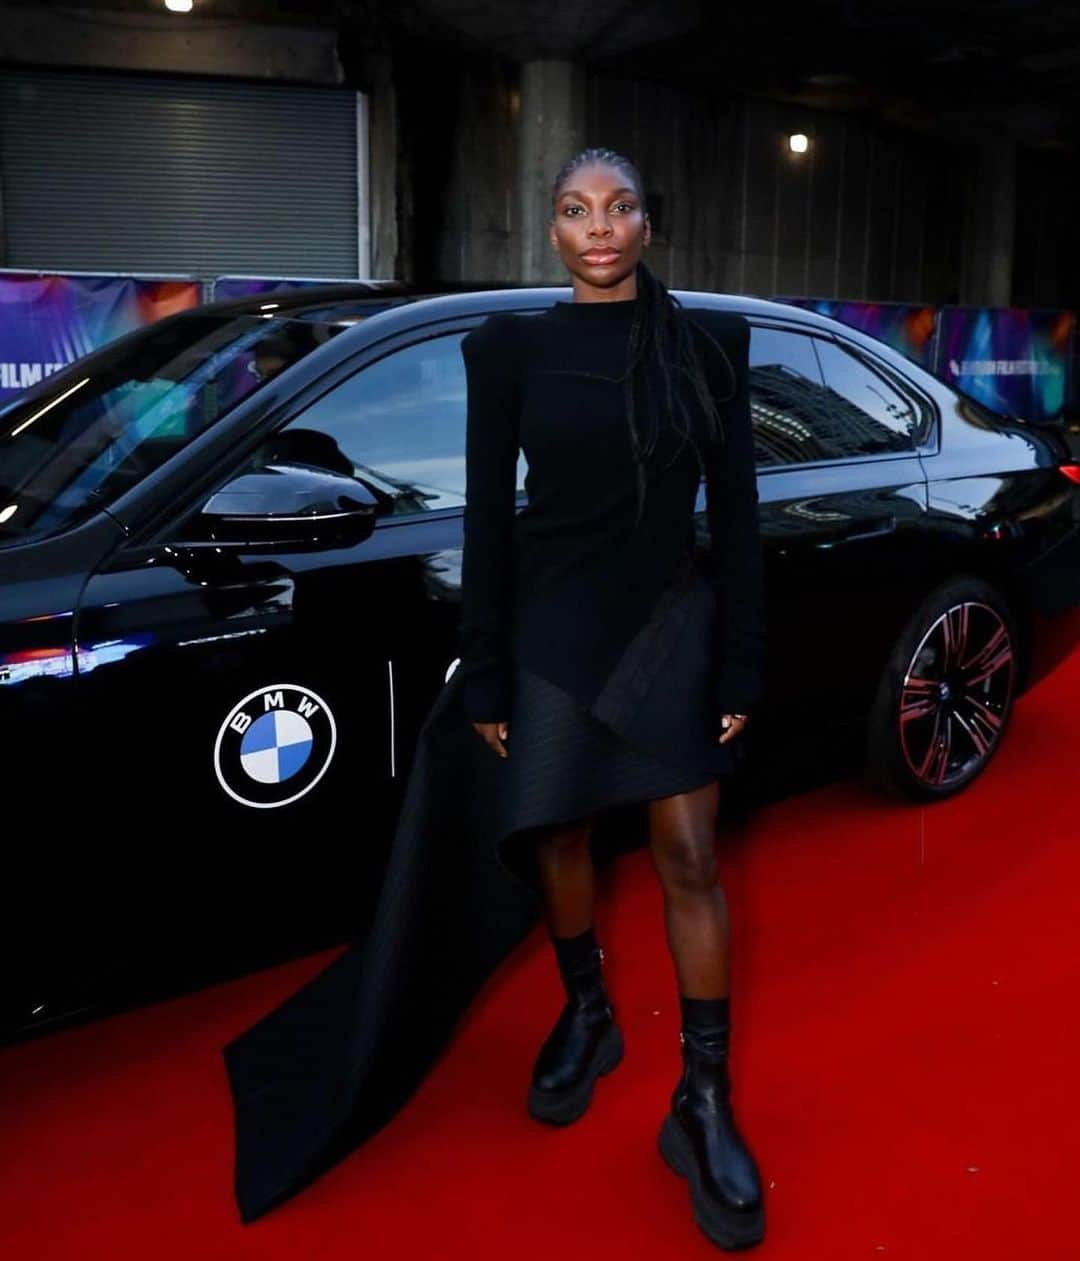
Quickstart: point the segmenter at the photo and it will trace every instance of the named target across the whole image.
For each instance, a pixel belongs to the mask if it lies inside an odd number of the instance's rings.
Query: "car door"
[[[866,699],[875,686],[892,642],[917,600],[926,569],[925,481],[914,443],[923,401],[905,388],[897,376],[828,335],[777,323],[759,322],[752,329],[750,387],[758,471],[760,517],[767,558],[769,709],[785,715],[783,727],[797,741],[809,745]]]
[[[84,678],[100,718],[100,739],[114,749],[127,777],[143,785],[148,809],[114,818],[114,856],[146,867],[154,854],[162,902],[150,928],[164,950],[163,933],[176,931],[190,944],[193,919],[215,950],[260,950],[336,939],[362,931],[378,885],[418,726],[455,658],[460,598],[461,513],[464,501],[465,378],[459,343],[469,324],[446,332],[402,337],[292,416],[229,470],[229,487],[260,469],[303,468],[357,481],[380,504],[373,531],[361,542],[325,548],[206,547],[197,512],[178,517],[141,542],[125,545],[89,579],[78,618],[81,651],[101,660]],[[117,645],[129,646],[122,662],[106,658]]]

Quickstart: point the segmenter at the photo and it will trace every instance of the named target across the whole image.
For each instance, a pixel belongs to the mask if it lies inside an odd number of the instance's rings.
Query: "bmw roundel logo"
[[[226,793],[241,804],[257,808],[271,808],[291,804],[311,790],[327,770],[336,746],[336,724],[327,703],[312,690],[291,684],[270,684],[249,694],[232,709],[220,727],[214,746],[214,765],[219,782]]]

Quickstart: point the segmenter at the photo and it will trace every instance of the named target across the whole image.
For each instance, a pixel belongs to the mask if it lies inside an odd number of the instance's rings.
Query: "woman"
[[[527,1108],[537,1120],[564,1125],[585,1113],[597,1078],[619,1064],[624,1046],[601,972],[603,954],[593,929],[592,819],[600,808],[632,800],[648,802],[648,848],[663,887],[667,934],[680,990],[684,1068],[659,1136],[667,1163],[690,1180],[695,1217],[720,1246],[745,1246],[763,1237],[763,1208],[756,1164],[735,1124],[730,1103],[728,928],[724,892],[716,882],[715,835],[720,785],[733,771],[732,748],[762,690],[762,567],[747,386],[749,325],[726,311],[685,313],[641,261],[651,233],[641,179],[632,162],[610,150],[588,149],[564,165],[553,185],[550,241],[572,278],[573,301],[556,303],[541,316],[494,315],[463,341],[469,391],[462,640],[465,712],[483,741],[507,764],[500,794],[499,855],[509,869],[537,882],[567,1000],[535,1062]],[[692,565],[693,506],[703,469],[713,547],[712,582]],[[527,505],[515,518],[515,469],[519,445],[528,458]]]
[[[565,164],[554,183],[550,240],[570,272],[575,296],[538,316],[494,315],[462,340],[468,396],[460,665],[442,688],[420,731],[374,919],[366,937],[224,1049],[236,1114],[236,1196],[247,1222],[300,1189],[390,1119],[431,1067],[481,983],[544,912],[567,999],[535,1062],[526,1106],[537,1120],[563,1125],[584,1114],[597,1077],[619,1063],[623,1043],[604,984],[592,916],[594,856],[603,854],[610,806],[642,806],[649,849],[663,885],[667,933],[680,989],[684,1067],[659,1136],[664,1159],[689,1179],[696,1221],[721,1247],[743,1247],[763,1237],[763,1214],[757,1169],[732,1117],[727,1062],[729,1019],[726,907],[715,877],[715,828],[721,784],[734,770],[734,746],[762,692],[762,571],[747,383],[749,325],[736,314],[683,311],[640,260],[651,236],[641,181],[632,163],[609,150],[587,149]],[[693,505],[704,472],[713,569],[704,576],[695,565]],[[515,512],[518,448],[526,454],[528,505]]]

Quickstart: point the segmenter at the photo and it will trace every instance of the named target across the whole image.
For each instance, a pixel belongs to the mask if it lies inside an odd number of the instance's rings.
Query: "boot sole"
[[[675,1118],[669,1114],[661,1126],[658,1143],[661,1156],[671,1169],[689,1182],[694,1219],[705,1235],[716,1245],[727,1250],[735,1250],[752,1246],[764,1238],[764,1210],[762,1205],[752,1213],[740,1212],[719,1203],[702,1187],[700,1170],[689,1139]]]
[[[599,1041],[592,1063],[580,1082],[563,1092],[544,1091],[534,1085],[529,1091],[527,1110],[534,1119],[550,1124],[559,1125],[569,1124],[582,1116],[590,1105],[595,1083],[598,1077],[612,1071],[624,1057],[624,1042],[618,1026],[612,1025]]]

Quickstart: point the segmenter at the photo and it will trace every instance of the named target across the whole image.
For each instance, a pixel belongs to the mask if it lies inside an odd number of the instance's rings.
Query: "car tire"
[[[938,800],[964,789],[988,764],[1001,743],[1011,712],[1019,675],[1019,639],[1015,616],[1002,592],[980,577],[967,575],[951,578],[932,590],[908,620],[895,645],[881,677],[868,717],[865,773],[868,784],[888,794],[923,801]]]

